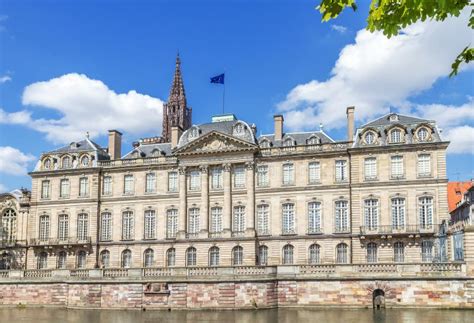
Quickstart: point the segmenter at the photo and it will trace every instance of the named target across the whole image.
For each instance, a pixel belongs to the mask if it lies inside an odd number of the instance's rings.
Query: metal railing
[[[370,235],[393,234],[409,234],[432,233],[437,233],[437,225],[432,224],[430,225],[406,225],[402,226],[398,225],[392,225],[370,226],[360,226],[360,235]]]

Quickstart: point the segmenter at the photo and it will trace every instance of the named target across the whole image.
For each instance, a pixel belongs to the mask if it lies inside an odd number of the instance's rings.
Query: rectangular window
[[[318,162],[310,162],[308,165],[308,175],[309,183],[312,184],[319,183],[320,181],[320,163]]]
[[[64,241],[68,239],[69,235],[69,224],[68,215],[64,214],[60,214],[62,215],[59,215],[58,224],[58,238],[60,241]]]
[[[346,201],[336,201],[335,206],[335,232],[337,233],[346,232],[349,230],[348,223],[348,202]]]
[[[394,198],[391,200],[392,206],[391,204],[392,222],[392,228],[396,230],[404,229],[405,223],[405,199],[403,198]]]
[[[145,192],[148,193],[152,193],[156,191],[156,174],[154,173],[147,173],[146,176],[146,183]]]
[[[167,232],[166,234],[167,238],[176,238],[178,227],[178,213],[176,209],[171,209],[167,211],[166,228]]]
[[[367,158],[364,160],[365,178],[367,180],[373,180],[377,178],[377,162],[376,158],[370,157],[372,158]]]
[[[188,233],[191,234],[195,234],[199,233],[200,228],[199,217],[200,217],[199,210],[198,208],[193,208],[189,209],[189,214]]]
[[[283,167],[283,184],[286,185],[290,185],[294,184],[294,165],[292,164],[284,164]]]
[[[176,172],[169,172],[168,175],[168,191],[171,192],[177,192],[178,190],[178,173]]]
[[[201,190],[200,189],[200,184],[201,186],[200,179],[200,172],[197,170],[193,170],[188,173],[189,179],[189,189],[193,191]]]
[[[260,235],[268,235],[269,233],[269,206],[267,205],[259,205],[257,208],[257,233]]]
[[[404,169],[403,156],[392,156],[391,159],[391,177],[394,178],[402,178],[404,173]]]
[[[268,166],[266,165],[259,165],[257,168],[257,186],[263,187],[264,186],[268,186],[269,184]]]
[[[70,190],[69,179],[61,179],[60,182],[60,197],[63,198],[68,198],[70,194]]]
[[[419,221],[421,229],[432,229],[433,221],[433,198],[431,197],[423,197],[419,198]]]
[[[134,238],[134,219],[133,214],[131,211],[127,211],[122,213],[122,240],[133,240]]]
[[[342,182],[347,180],[347,161],[345,160],[336,160],[335,165],[335,171],[336,175],[335,177],[337,182]]]
[[[317,202],[310,202],[308,205],[308,232],[309,234],[320,233],[321,231],[321,203]]]
[[[233,179],[234,187],[237,188],[241,188],[245,187],[245,170],[244,166],[234,166],[233,173]]]
[[[428,154],[420,154],[422,155],[418,155],[418,176],[430,176],[431,174],[431,156]]]
[[[112,193],[112,177],[110,176],[104,176],[103,181],[103,190],[102,188],[103,195],[111,195]]]
[[[218,207],[216,207],[211,209],[211,233],[215,233],[222,232],[222,208]]]
[[[84,177],[83,177],[79,179],[79,196],[82,197],[87,197],[89,192],[88,182],[88,178]]]
[[[42,215],[44,216],[40,216],[39,227],[39,240],[41,241],[45,241],[49,239],[50,233],[50,219],[48,215]]]
[[[155,211],[153,210],[147,210],[146,212],[145,210],[144,225],[144,239],[155,239],[156,237],[156,218]]]
[[[288,203],[287,204],[283,204],[282,209],[283,207],[282,214],[282,233],[285,234],[295,234],[295,215],[294,204]]]
[[[134,179],[133,175],[125,175],[124,178],[124,194],[133,194],[134,192]]]
[[[215,167],[211,169],[211,185],[212,189],[222,189],[223,185],[222,167]]]
[[[369,199],[364,201],[364,207],[365,225],[367,230],[371,230],[372,231],[377,230],[378,226],[378,200],[374,199]]]
[[[41,183],[41,198],[46,199],[50,198],[50,181],[48,180],[43,180]]]
[[[424,262],[429,262],[433,261],[433,242],[430,240],[423,240],[421,244],[422,254],[421,254],[423,263]]]
[[[112,239],[112,217],[111,213],[107,212],[106,213],[102,213],[101,218],[101,241],[111,241]]]
[[[236,206],[238,207],[234,207],[233,222],[233,232],[244,232],[245,230],[245,207],[243,206]]]
[[[77,224],[77,240],[80,241],[87,241],[88,237],[88,215],[83,213],[79,214],[78,213]]]

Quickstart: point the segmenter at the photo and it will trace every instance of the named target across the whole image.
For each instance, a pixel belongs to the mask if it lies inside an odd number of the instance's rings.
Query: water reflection
[[[446,323],[453,322],[457,323],[474,322],[474,310],[403,309],[384,309],[380,310],[364,309],[344,309],[328,308],[306,309],[285,309],[226,311],[188,311],[184,310],[166,311],[154,311],[92,310],[55,309],[51,308],[29,308],[25,309],[5,308],[0,310],[0,322],[29,323],[49,323],[53,322],[70,323],[82,322],[93,323],[173,323],[190,322],[259,323],[276,322],[281,323],[314,322],[329,323],[333,322],[354,323],[374,322],[379,323],[399,323],[410,322],[430,323],[441,322]]]

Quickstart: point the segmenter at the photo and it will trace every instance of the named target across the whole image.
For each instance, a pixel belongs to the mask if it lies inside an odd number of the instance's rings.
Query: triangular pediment
[[[179,148],[174,152],[177,154],[185,155],[198,154],[208,154],[223,153],[243,151],[253,151],[257,149],[257,145],[216,131],[213,131],[205,135],[190,142],[184,146]]]

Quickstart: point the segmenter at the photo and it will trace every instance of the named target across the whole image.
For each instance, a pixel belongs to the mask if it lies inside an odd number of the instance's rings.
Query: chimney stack
[[[173,149],[177,147],[179,140],[180,137],[182,133],[182,129],[180,127],[176,126],[172,126],[171,129],[171,149]]]
[[[346,111],[347,117],[347,140],[352,142],[353,140],[355,123],[354,125],[354,113],[355,107],[351,106],[352,107],[347,107]]]
[[[112,160],[120,159],[121,157],[121,144],[122,133],[116,130],[109,130],[108,141],[108,152],[111,159]]]
[[[283,134],[283,125],[284,119],[282,115],[274,115],[274,139],[277,140],[282,140]]]

